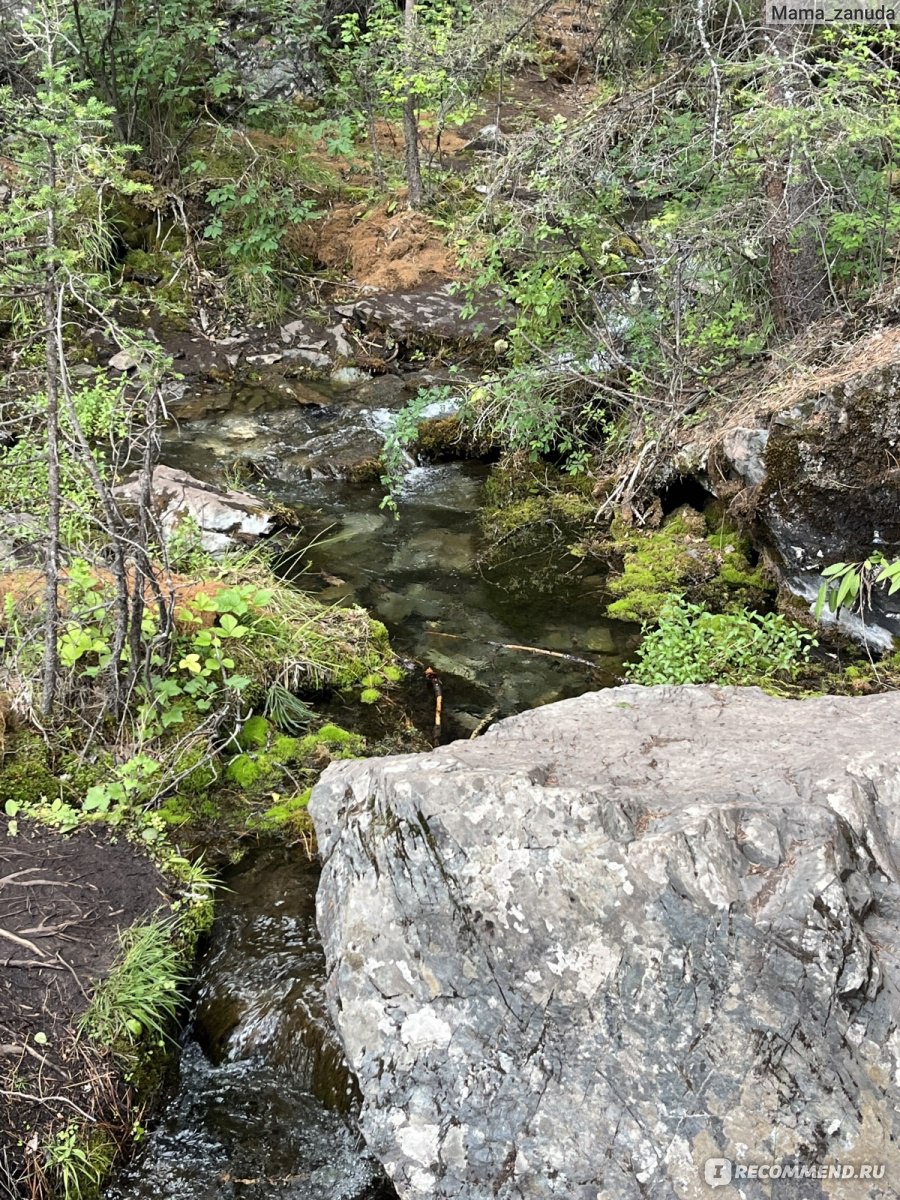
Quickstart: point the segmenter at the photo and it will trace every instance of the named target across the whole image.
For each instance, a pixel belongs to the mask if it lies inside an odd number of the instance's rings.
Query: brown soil
[[[604,26],[610,18],[604,11],[608,6],[593,0],[571,0],[552,4],[535,22],[538,44],[549,57],[551,72],[557,77],[573,81],[590,72],[591,57]]]
[[[155,867],[125,839],[115,842],[86,830],[65,838],[57,832],[19,822],[17,837],[10,836],[5,820],[0,819],[0,1196],[45,1196],[48,1182],[43,1166],[45,1146],[71,1123],[90,1129],[116,1145],[129,1127],[130,1092],[110,1055],[77,1039],[77,1022],[86,1008],[94,981],[104,976],[117,956],[119,931],[140,922],[167,903],[164,882]]]
[[[183,631],[197,628],[197,616],[203,625],[210,626],[215,623],[216,613],[183,614],[183,610],[200,595],[213,600],[219,592],[227,590],[230,585],[222,580],[203,580],[159,570],[157,574],[158,585],[167,601],[171,596],[175,606],[175,627]],[[0,573],[0,604],[11,602],[18,616],[33,615],[42,608],[45,600],[46,582],[44,574],[36,568],[24,568]],[[92,574],[97,583],[113,591],[115,582],[111,573],[96,567]],[[64,570],[60,573],[59,603],[63,615],[68,611],[67,588],[67,576]],[[156,593],[149,583],[145,583],[144,599],[151,612],[155,611]],[[129,590],[133,589],[133,575],[128,575]],[[0,617],[0,630],[4,622]]]
[[[381,204],[372,211],[363,204],[351,205],[339,202],[325,218],[298,226],[290,235],[292,247],[328,269],[348,272],[355,283],[367,291],[409,291],[424,283],[442,281],[457,276],[454,256],[425,215],[402,208],[391,212],[392,205]]]

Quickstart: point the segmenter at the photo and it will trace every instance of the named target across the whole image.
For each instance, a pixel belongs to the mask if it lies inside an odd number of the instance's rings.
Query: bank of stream
[[[378,483],[350,483],[351,464],[378,452],[381,431],[411,390],[383,378],[340,389],[304,387],[304,405],[253,389],[226,403],[220,394],[170,428],[163,444],[163,461],[216,483],[238,478],[301,514],[307,547],[283,564],[283,570],[326,601],[362,603],[388,626],[395,649],[421,669],[429,665],[443,679],[448,736],[468,736],[485,721],[614,683],[638,638],[635,628],[602,619],[602,578],[571,572],[551,591],[541,586],[541,564],[532,553],[513,558],[496,578],[480,569],[478,508],[488,466],[468,463],[411,466],[398,502],[399,520],[382,508]],[[317,870],[300,849],[279,848],[252,853],[226,877],[184,1042],[174,1093],[134,1163],[109,1194],[115,1200],[218,1200],[290,1197],[300,1200],[374,1200],[394,1194],[354,1133],[352,1087],[324,1010],[324,963],[313,920]]]

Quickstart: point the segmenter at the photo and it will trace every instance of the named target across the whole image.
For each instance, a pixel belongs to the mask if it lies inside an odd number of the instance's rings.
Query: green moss
[[[615,598],[606,610],[612,618],[642,622],[656,621],[672,595],[685,596],[713,610],[734,610],[757,607],[766,601],[773,588],[762,568],[752,565],[750,540],[713,511],[705,521],[698,512],[685,506],[670,515],[658,530],[646,531],[626,528],[620,520],[613,521],[610,542],[603,549],[613,557],[621,557],[621,569],[609,579],[608,589]]]
[[[224,771],[225,780],[246,791],[271,790],[280,786],[284,775],[283,767],[299,762],[304,756],[304,743],[307,739],[300,740],[286,735],[277,735],[266,750],[246,750],[230,759]]]
[[[154,250],[132,249],[126,256],[122,267],[123,279],[122,294],[151,298],[165,316],[173,319],[184,316],[191,299],[187,274],[179,268],[181,264],[178,255],[168,250]]]
[[[271,727],[267,719],[259,714],[250,717],[244,724],[236,739],[241,750],[252,750],[264,748],[268,743]]]
[[[545,497],[531,496],[512,503],[504,507],[488,510],[483,516],[483,521],[488,525],[493,536],[497,538],[507,537],[515,531],[538,523],[547,519],[549,515],[549,504]]]
[[[308,803],[312,788],[308,788],[296,796],[280,799],[264,811],[253,816],[249,823],[252,828],[262,831],[285,831],[297,833],[312,833],[312,823],[308,811]]]
[[[209,748],[202,744],[189,747],[180,753],[173,764],[172,773],[178,781],[178,787],[184,793],[196,796],[202,796],[216,783],[218,776],[215,764],[210,758]]]
[[[689,540],[695,536],[689,533],[684,516],[676,512],[657,530],[647,532],[628,529],[619,521],[614,522],[611,532],[615,540],[612,546],[624,556],[621,573],[608,580],[609,591],[617,598],[608,607],[608,615],[616,619],[642,622],[656,620],[670,597],[681,592],[691,576],[697,572],[698,562]]]
[[[559,520],[576,525],[582,525],[587,522],[593,521],[597,511],[597,504],[590,496],[586,496],[579,491],[557,492],[552,494],[550,500],[550,510]]]
[[[230,760],[225,770],[224,776],[226,780],[244,790],[251,790],[259,779],[262,772],[262,765],[257,756],[249,753],[241,753]]]
[[[444,462],[483,458],[490,454],[495,448],[489,440],[474,437],[471,431],[464,426],[457,414],[424,419],[418,424],[412,450],[418,459],[429,462]]]
[[[9,800],[22,804],[36,804],[45,798],[51,800],[63,794],[62,784],[49,768],[46,748],[42,740],[36,735],[18,733],[13,740],[12,751],[8,749],[0,765],[0,808]]]
[[[213,821],[220,815],[218,807],[214,799],[206,795],[186,795],[182,793],[177,793],[164,799],[159,809],[159,814],[168,826],[177,827],[195,824],[205,824]]]
[[[514,455],[495,466],[485,484],[481,523],[486,539],[491,544],[510,538],[520,530],[543,526],[558,540],[561,531],[567,539],[578,534],[594,521],[598,505],[591,495],[592,482],[586,477],[564,475],[554,467]]]
[[[286,735],[278,735],[273,741],[268,755],[275,764],[289,764],[298,760],[301,755],[301,743],[299,739]]]
[[[304,759],[321,759],[324,753],[329,759],[359,757],[365,750],[365,740],[361,736],[352,733],[336,725],[328,723],[300,740],[300,753]]]

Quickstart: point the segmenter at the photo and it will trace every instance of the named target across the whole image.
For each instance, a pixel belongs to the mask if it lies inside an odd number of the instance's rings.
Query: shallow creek
[[[399,503],[399,521],[380,508],[381,488],[346,483],[346,467],[378,452],[381,431],[415,388],[389,376],[341,389],[303,385],[301,400],[248,388],[237,396],[195,397],[164,440],[162,460],[217,483],[249,474],[278,502],[301,510],[310,545],[286,570],[325,601],[361,603],[386,623],[398,653],[437,671],[443,680],[449,736],[466,736],[486,718],[500,716],[612,684],[637,640],[635,630],[602,619],[602,578],[572,575],[549,593],[530,587],[545,562],[526,554],[506,565],[499,578],[487,578],[478,566],[478,508],[487,467],[465,463],[410,468]],[[392,1194],[353,1130],[354,1096],[323,1007],[324,965],[313,919],[317,869],[298,852],[262,851],[246,860],[226,879],[185,1042],[175,1092],[133,1166],[109,1194],[114,1200],[215,1200],[290,1197],[296,1200],[379,1200]]]

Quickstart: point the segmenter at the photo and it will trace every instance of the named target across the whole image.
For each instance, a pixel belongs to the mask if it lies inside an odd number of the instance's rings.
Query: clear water
[[[174,1093],[134,1162],[107,1195],[112,1200],[269,1200],[382,1200],[392,1194],[377,1164],[366,1155],[353,1124],[354,1093],[324,1009],[324,959],[315,926],[314,909],[318,869],[297,852],[267,850],[247,859],[225,879],[209,951],[200,970],[197,998],[187,1030]]]
[[[458,463],[410,468],[399,502],[399,519],[381,508],[381,486],[352,486],[342,474],[349,464],[378,455],[384,425],[415,390],[416,383],[385,375],[349,390],[321,389],[321,406],[285,407],[281,395],[183,422],[164,442],[163,460],[220,482],[237,470],[247,472],[276,500],[301,512],[304,542],[288,569],[300,584],[334,603],[359,602],[385,622],[398,652],[442,675],[450,733],[463,736],[488,715],[502,716],[615,683],[639,638],[636,628],[604,619],[603,577],[587,575],[559,547],[553,591],[546,591],[548,549],[539,544],[531,554],[517,546],[501,571],[485,574],[480,565],[481,536],[477,512],[488,466]]]
[[[301,513],[306,547],[283,564],[284,571],[331,603],[361,602],[388,625],[395,648],[422,669],[430,665],[442,677],[447,736],[467,736],[487,717],[494,718],[615,683],[624,660],[637,643],[637,630],[603,619],[603,579],[574,569],[574,560],[561,553],[552,590],[546,590],[548,548],[516,549],[501,571],[488,575],[480,567],[479,504],[487,467],[468,463],[410,468],[399,503],[399,520],[383,510],[379,486],[351,486],[345,475],[354,462],[377,456],[386,422],[423,381],[382,377],[346,390],[304,388],[304,403],[286,402],[284,395],[247,389],[237,397],[195,397],[163,441],[163,461],[214,482],[234,484],[235,474]],[[225,883],[173,1094],[141,1153],[110,1194],[111,1200],[376,1200],[393,1194],[353,1130],[354,1095],[323,1005],[324,963],[314,923],[315,866],[286,851],[268,851],[241,865]]]

